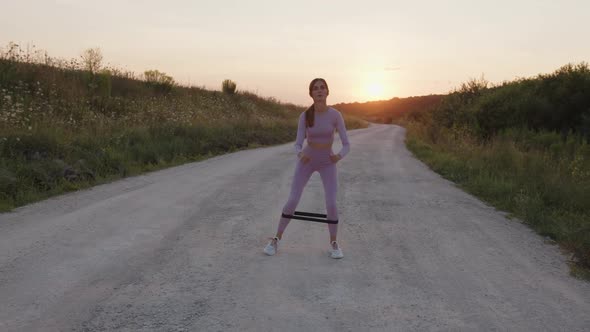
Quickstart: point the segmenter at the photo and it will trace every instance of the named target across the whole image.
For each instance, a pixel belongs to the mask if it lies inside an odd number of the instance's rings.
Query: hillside
[[[69,62],[47,58],[31,57],[21,50],[12,48],[0,56],[0,211],[5,210],[67,191],[75,190],[118,178],[192,161],[240,149],[284,143],[294,140],[298,116],[305,108],[241,91],[212,91],[201,88],[180,86],[163,73],[153,71],[145,77],[113,68],[106,68],[91,70],[73,60]],[[346,126],[351,129],[365,126],[365,122],[351,116],[345,116]]]
[[[407,143],[410,149],[433,169],[484,200],[522,220],[544,236],[572,252],[572,273],[590,278],[590,69],[587,63],[568,64],[551,73],[492,85],[483,79],[468,81],[444,98],[437,108],[407,113],[401,122],[408,130]]]

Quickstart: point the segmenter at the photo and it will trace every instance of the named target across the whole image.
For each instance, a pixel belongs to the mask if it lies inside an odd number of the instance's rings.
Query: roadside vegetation
[[[430,166],[433,170],[499,209],[507,211],[530,226],[551,241],[555,241],[571,255],[571,271],[574,276],[590,279],[590,70],[587,63],[565,65],[554,72],[492,86],[483,78],[473,79],[443,98],[441,102],[429,109],[406,113],[398,123],[407,128],[407,144],[411,151]]]
[[[229,79],[220,82],[220,92],[198,87],[179,85],[166,73],[153,69],[138,74],[105,65],[99,48],[85,50],[78,59],[65,60],[51,57],[45,52],[29,47],[25,50],[16,44],[10,43],[0,50],[0,211],[5,211],[58,194],[83,188],[125,177],[243,149],[286,143],[295,139],[298,115],[307,107],[282,102],[237,89],[237,84]],[[366,126],[366,122],[355,117],[345,116],[347,128],[352,129]]]

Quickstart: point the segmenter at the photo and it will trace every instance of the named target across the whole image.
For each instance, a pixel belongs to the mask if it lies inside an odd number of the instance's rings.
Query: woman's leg
[[[300,161],[297,162],[291,187],[291,191],[288,199],[282,210],[283,213],[289,215],[293,215],[301,197],[304,188],[313,173],[312,161],[311,160],[305,164]],[[282,239],[282,235],[291,219],[282,217],[281,216],[276,236],[280,239]]]
[[[336,202],[336,198],[338,185],[337,180],[337,173],[336,164],[333,164],[326,166],[319,170],[324,189],[325,195],[325,200],[327,215],[327,220],[338,220],[338,214]],[[337,233],[337,224],[328,224],[329,231],[330,235],[330,242],[336,241]]]

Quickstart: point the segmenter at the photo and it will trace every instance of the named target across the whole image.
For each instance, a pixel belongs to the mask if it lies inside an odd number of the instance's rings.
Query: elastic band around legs
[[[325,214],[321,214],[306,212],[294,211],[294,215],[290,215],[283,213],[282,212],[282,217],[284,218],[295,219],[311,221],[332,224],[338,224],[338,220],[328,220],[326,215]]]

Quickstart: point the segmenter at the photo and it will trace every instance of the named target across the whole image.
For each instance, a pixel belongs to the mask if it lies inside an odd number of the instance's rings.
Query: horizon
[[[446,4],[434,2],[423,5],[377,1],[369,2],[374,5],[361,7],[348,3],[329,1],[321,2],[301,1],[297,4],[275,4],[266,0],[251,4],[239,2],[197,4],[182,0],[171,1],[165,4],[152,0],[143,2],[138,6],[131,2],[104,1],[100,4],[69,0],[37,1],[2,4],[7,9],[0,12],[0,48],[11,42],[47,51],[50,56],[65,59],[78,58],[87,48],[99,48],[104,58],[103,64],[140,74],[147,70],[158,70],[172,76],[178,84],[220,90],[223,79],[235,81],[238,90],[251,92],[265,98],[272,97],[284,103],[307,105],[312,102],[307,90],[309,82],[317,76],[326,79],[330,88],[329,104],[376,101],[448,93],[470,79],[482,77],[493,84],[550,73],[569,63],[589,62],[590,45],[582,42],[590,31],[585,20],[590,4],[580,1],[551,2],[526,0],[516,4],[505,1],[482,4],[459,0]]]

